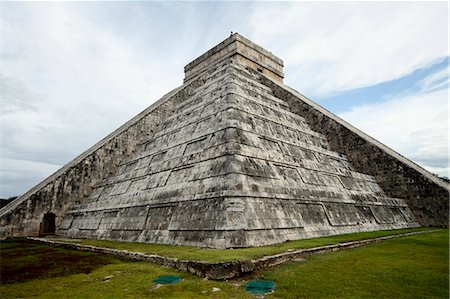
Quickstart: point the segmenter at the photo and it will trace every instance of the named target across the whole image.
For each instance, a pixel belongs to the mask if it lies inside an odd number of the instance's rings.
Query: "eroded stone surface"
[[[221,248],[258,246],[302,238],[349,232],[417,226],[416,222],[404,200],[387,197],[373,177],[355,170],[345,156],[332,151],[325,136],[312,130],[304,118],[291,112],[286,102],[272,94],[271,90],[261,84],[237,59],[230,58],[221,63],[205,82],[187,99],[174,108],[176,112],[163,123],[152,138],[143,143],[139,151],[119,167],[117,174],[96,189],[88,202],[73,208],[66,217],[67,224],[58,231],[68,236],[172,244],[178,244]]]

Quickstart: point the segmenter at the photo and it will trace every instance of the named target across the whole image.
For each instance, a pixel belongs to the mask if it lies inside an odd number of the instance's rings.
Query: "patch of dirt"
[[[0,284],[23,282],[34,279],[64,276],[81,273],[87,274],[104,265],[114,262],[113,258],[106,256],[93,253],[84,252],[53,247],[49,245],[36,243],[25,239],[12,239],[14,240],[0,241]]]

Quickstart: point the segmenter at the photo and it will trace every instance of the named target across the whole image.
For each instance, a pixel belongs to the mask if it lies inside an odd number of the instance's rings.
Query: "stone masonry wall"
[[[62,235],[75,238],[104,239],[221,248],[260,246],[297,239],[344,233],[409,227],[418,225],[402,198],[387,198],[373,177],[355,171],[344,156],[330,150],[326,137],[310,129],[304,118],[291,112],[286,102],[273,96],[270,89],[258,82],[236,56],[219,62],[201,87],[174,109],[174,114],[164,120],[155,134],[119,168],[115,175],[98,187],[84,204],[74,206],[66,215],[57,232]]]
[[[423,226],[433,226],[448,227],[449,219],[449,185],[414,163],[340,119],[315,103],[293,90],[283,85],[278,84],[259,74],[261,83],[271,88],[275,96],[288,102],[292,112],[299,114],[307,120],[312,129],[326,136],[332,149],[346,156],[356,170],[374,176],[378,183],[388,196],[405,199],[417,220]]]
[[[212,69],[202,74],[168,93],[149,107],[70,162],[46,179],[0,210],[0,239],[12,236],[38,236],[42,231],[44,214],[50,212],[56,215],[56,228],[58,228],[67,211],[75,205],[81,204],[87,200],[96,186],[102,184],[104,180],[116,173],[118,166],[139,148],[144,141],[149,139],[157,131],[160,124],[174,113],[174,107],[189,98],[196,89],[204,84]]]
[[[118,165],[138,148],[140,143],[149,138],[161,121],[173,113],[173,104],[183,100],[193,85],[198,84],[200,79],[180,87],[167,94],[161,99],[102,140],[26,193],[0,210],[0,238],[11,236],[36,236],[42,232],[42,221],[45,213],[50,212],[56,214],[56,228],[68,209],[75,204],[83,203],[90,195],[95,186],[116,172]]]

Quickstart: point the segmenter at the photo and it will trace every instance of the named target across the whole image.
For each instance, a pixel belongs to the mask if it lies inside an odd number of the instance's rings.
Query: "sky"
[[[448,2],[161,2],[1,2],[1,100],[0,197],[8,197],[22,194],[173,89],[182,84],[185,65],[230,35],[231,31],[238,32],[284,60],[285,83],[350,123],[433,173],[449,177],[449,61]]]

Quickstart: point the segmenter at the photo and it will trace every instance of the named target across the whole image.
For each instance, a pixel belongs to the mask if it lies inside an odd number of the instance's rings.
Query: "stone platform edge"
[[[181,260],[174,258],[157,255],[141,253],[89,245],[84,245],[35,237],[28,237],[27,239],[32,241],[49,244],[68,249],[72,249],[112,255],[135,261],[143,261],[150,262],[184,271],[203,277],[214,280],[224,280],[238,277],[252,272],[257,270],[275,266],[289,262],[294,261],[313,255],[320,254],[359,247],[378,242],[402,237],[439,231],[441,229],[434,229],[432,230],[418,231],[355,241],[341,243],[297,250],[289,251],[278,254],[267,256],[257,259],[216,262]]]

